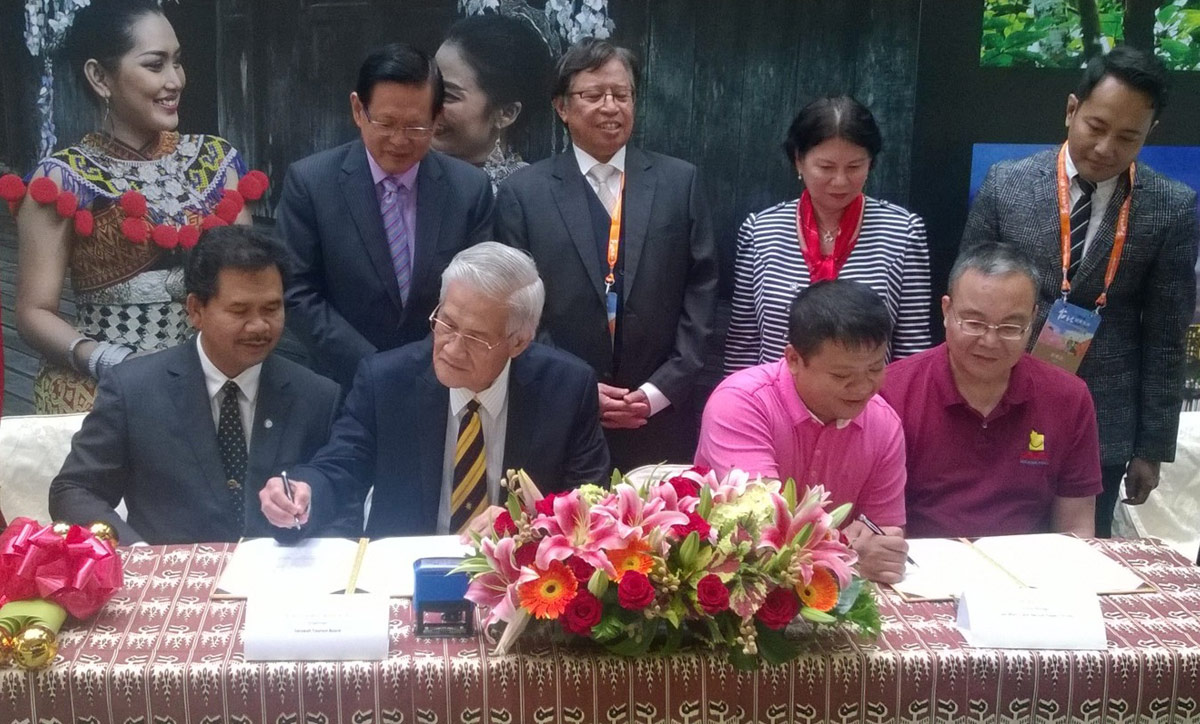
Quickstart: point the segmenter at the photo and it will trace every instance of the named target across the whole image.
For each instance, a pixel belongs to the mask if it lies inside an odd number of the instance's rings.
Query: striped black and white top
[[[725,373],[779,359],[787,342],[789,305],[796,294],[810,283],[808,268],[802,254],[796,228],[797,198],[749,216],[739,229],[730,325],[725,346]],[[898,206],[867,197],[862,228],[856,244],[838,277],[867,284],[879,294],[888,307],[894,327],[890,350],[892,358],[902,358],[930,347],[929,316],[931,291],[927,239],[923,219]]]

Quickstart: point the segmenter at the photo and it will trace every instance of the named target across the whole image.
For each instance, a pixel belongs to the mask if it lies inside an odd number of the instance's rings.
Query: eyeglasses
[[[386,122],[376,121],[370,118],[369,113],[364,106],[363,112],[366,119],[372,126],[380,132],[392,138],[396,138],[401,135],[411,140],[426,140],[433,136],[435,130],[433,127],[413,126],[399,126],[391,122]]]
[[[460,338],[470,351],[478,353],[489,352],[501,345],[501,341],[490,343],[481,338],[460,331],[448,323],[441,320],[437,316],[440,310],[440,305],[429,317],[430,328],[434,335],[440,337],[447,337],[447,344],[454,337]]]
[[[633,100],[634,94],[633,89],[623,88],[605,90],[591,89],[570,92],[569,95],[575,96],[579,98],[583,101],[590,104],[601,104],[607,97],[611,97],[614,102],[619,105],[624,105],[629,103]]]
[[[963,319],[955,312],[955,319],[963,334],[970,336],[983,336],[990,330],[994,330],[999,338],[1006,340],[1020,340],[1031,325],[1003,324],[990,324],[981,320],[969,319]]]

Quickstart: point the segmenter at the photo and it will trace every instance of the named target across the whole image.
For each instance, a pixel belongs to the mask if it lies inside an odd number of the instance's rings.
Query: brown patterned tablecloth
[[[242,656],[243,602],[208,599],[231,546],[209,545],[124,549],[127,585],[90,623],[66,628],[56,664],[40,673],[0,668],[0,722],[75,722],[161,724],[177,722],[260,722],[305,724],[387,722],[679,723],[784,722],[1200,722],[1200,569],[1151,541],[1095,543],[1138,570],[1161,592],[1102,598],[1109,644],[1106,652],[1008,651],[967,648],[955,628],[953,603],[906,603],[890,593],[881,598],[885,635],[869,643],[837,630],[820,634],[801,658],[788,665],[737,673],[722,657],[701,652],[628,660],[562,647],[526,645],[516,654],[496,658],[482,641],[417,639],[408,600],[392,602],[389,658],[382,662],[314,663],[247,663]]]

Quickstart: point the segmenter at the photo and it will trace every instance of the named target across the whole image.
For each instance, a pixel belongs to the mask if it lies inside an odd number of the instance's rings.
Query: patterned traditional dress
[[[78,143],[43,160],[37,169],[61,182],[62,191],[75,194],[80,208],[92,211],[95,226],[90,236],[74,235],[69,266],[76,303],[76,325],[81,333],[93,339],[125,345],[138,351],[163,349],[184,341],[192,332],[184,310],[183,249],[167,248],[156,239],[130,240],[121,227],[128,217],[119,202],[123,193],[136,190],[145,198],[148,225],[199,226],[202,219],[212,215],[226,188],[246,173],[245,163],[228,141],[209,135],[183,135],[163,132],[156,147],[145,156],[104,135],[92,132]],[[90,410],[96,394],[96,380],[44,360],[33,389],[37,413],[58,413]]]

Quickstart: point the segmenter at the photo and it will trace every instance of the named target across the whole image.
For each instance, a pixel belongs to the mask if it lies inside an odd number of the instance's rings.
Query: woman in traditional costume
[[[66,47],[72,67],[102,113],[99,130],[42,160],[25,183],[13,175],[0,179],[0,193],[17,215],[19,242],[16,323],[21,337],[44,358],[34,386],[35,409],[41,414],[91,410],[98,380],[111,367],[132,354],[162,349],[181,343],[192,334],[184,308],[182,260],[203,229],[227,223],[250,223],[245,201],[261,198],[268,179],[259,171],[247,173],[244,161],[228,142],[215,136],[178,134],[178,111],[185,80],[176,34],[155,0],[95,0],[77,13]],[[74,327],[59,316],[63,278],[69,272],[76,310]]]

